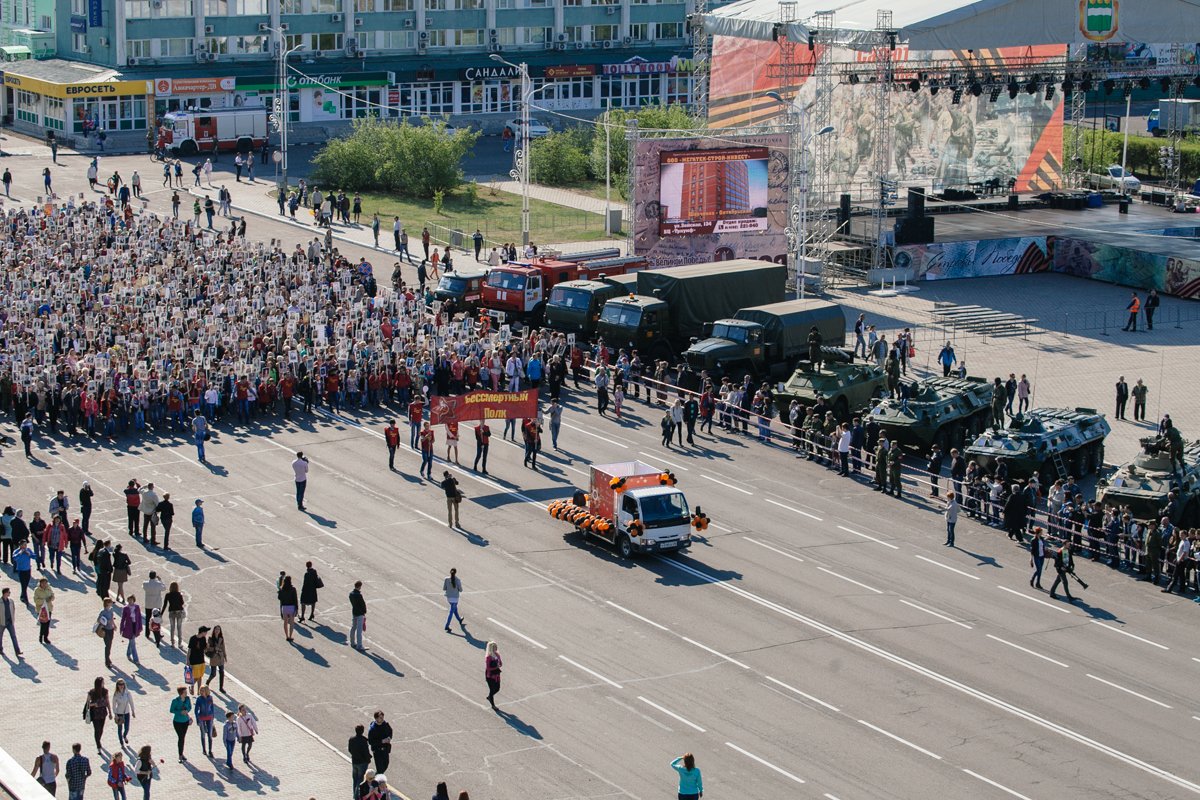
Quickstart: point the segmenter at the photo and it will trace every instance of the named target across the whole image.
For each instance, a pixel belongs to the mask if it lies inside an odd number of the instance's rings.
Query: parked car
[[[549,128],[537,119],[531,118],[529,125],[529,134],[530,138],[539,138],[547,136],[551,132]],[[518,118],[510,120],[506,123],[506,128],[515,136],[523,124],[522,120]]]
[[[1087,180],[1089,188],[1100,189],[1112,189],[1123,193],[1130,194],[1140,191],[1141,183],[1139,179],[1119,165],[1111,165],[1103,172],[1089,174]]]

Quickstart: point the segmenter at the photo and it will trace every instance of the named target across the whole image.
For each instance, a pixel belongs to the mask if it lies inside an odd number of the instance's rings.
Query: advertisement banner
[[[102,0],[87,0],[88,22],[88,26],[94,28],[103,26],[103,7]]]
[[[161,97],[185,94],[204,94],[235,91],[236,85],[236,79],[230,75],[226,77],[165,78],[157,78],[154,82],[156,95]]]
[[[1042,272],[1050,270],[1047,237],[1042,236],[910,245],[902,245],[895,248],[893,264],[899,269],[912,269],[913,280],[935,280],[986,277]]]
[[[431,399],[430,414],[430,425],[437,425],[452,421],[462,422],[469,420],[532,418],[537,416],[538,408],[538,391],[534,389],[515,392],[474,391],[455,396],[436,396]]]
[[[787,262],[787,216],[789,153],[786,133],[710,138],[640,139],[635,149],[636,190],[634,200],[634,254],[646,257],[651,266],[661,267],[753,257],[782,264]]]

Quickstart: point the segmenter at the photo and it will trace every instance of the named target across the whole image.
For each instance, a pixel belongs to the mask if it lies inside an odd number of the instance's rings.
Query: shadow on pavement
[[[367,658],[373,662],[383,671],[397,677],[405,677],[404,673],[400,671],[393,665],[391,661],[373,652],[366,653]]]
[[[541,740],[542,736],[535,726],[522,720],[514,714],[503,710],[499,708],[494,709],[496,714],[517,732],[532,739]]]
[[[327,659],[322,656],[316,649],[303,646],[293,641],[290,643],[295,649],[301,653],[305,660],[320,667],[327,668],[331,666]]]

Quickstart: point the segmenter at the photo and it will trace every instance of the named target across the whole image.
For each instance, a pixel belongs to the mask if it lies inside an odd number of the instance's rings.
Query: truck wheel
[[[634,551],[631,540],[628,535],[621,534],[617,541],[617,547],[619,555],[624,559],[630,559],[634,556]]]
[[[240,137],[235,144],[238,152],[244,155],[251,152],[253,149],[253,140],[249,137]]]
[[[198,146],[194,140],[189,139],[181,143],[178,149],[179,155],[186,157],[195,156],[198,152]]]

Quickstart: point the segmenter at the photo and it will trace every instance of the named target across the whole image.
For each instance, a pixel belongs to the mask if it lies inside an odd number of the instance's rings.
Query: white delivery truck
[[[707,527],[708,520],[699,507],[691,514],[685,495],[677,488],[673,474],[640,461],[629,461],[591,466],[590,493],[576,492],[572,500],[562,500],[551,503],[548,510],[551,516],[570,522],[586,536],[593,536],[615,546],[624,559],[637,554],[676,551],[690,547],[693,528],[700,532]]]

